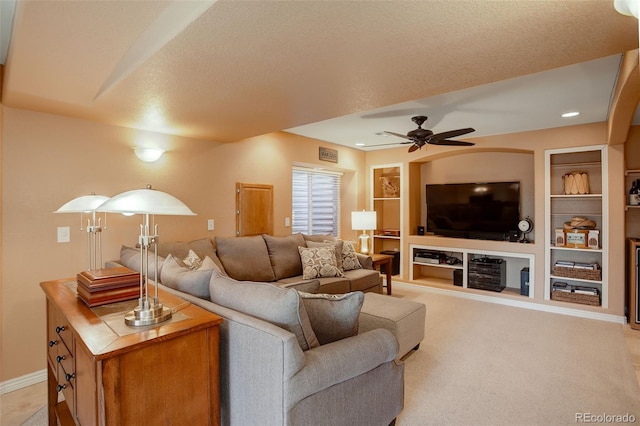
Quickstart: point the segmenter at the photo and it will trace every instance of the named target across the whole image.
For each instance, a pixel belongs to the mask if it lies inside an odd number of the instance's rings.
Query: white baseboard
[[[47,370],[43,369],[23,376],[8,380],[0,383],[0,395],[14,391],[39,383],[47,380]]]
[[[439,288],[402,282],[393,281],[393,287],[406,287],[412,290],[417,290],[456,297],[474,300],[505,305],[546,312],[611,322],[622,324],[626,324],[626,317],[616,315],[571,308],[548,305],[499,297],[488,295],[477,294]]]

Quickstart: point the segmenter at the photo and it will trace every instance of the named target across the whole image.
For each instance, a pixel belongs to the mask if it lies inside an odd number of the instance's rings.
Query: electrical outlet
[[[214,229],[214,221],[213,219],[209,219],[207,222],[207,227],[208,231],[213,231]]]
[[[70,228],[68,227],[58,227],[57,230],[57,242],[59,243],[63,243],[70,242]]]

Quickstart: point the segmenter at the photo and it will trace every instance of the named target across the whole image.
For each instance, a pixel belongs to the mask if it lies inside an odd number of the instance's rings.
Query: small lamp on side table
[[[362,234],[358,236],[360,243],[360,252],[363,254],[369,254],[369,241],[370,237],[367,233],[367,231],[375,230],[377,226],[377,216],[376,211],[356,211],[352,213],[352,230],[362,231]]]
[[[156,284],[154,297],[149,297],[148,289],[149,279],[149,251],[153,246],[155,270],[154,277],[158,278],[158,224],[150,225],[149,215],[181,215],[190,216],[195,215],[183,202],[167,193],[152,189],[149,184],[145,189],[132,190],[116,195],[100,206],[97,211],[126,214],[130,213],[143,215],[143,222],[140,226],[140,233],[138,239],[141,251],[140,297],[138,306],[125,316],[125,324],[132,326],[142,326],[156,324],[169,320],[173,313],[159,301],[158,288]]]

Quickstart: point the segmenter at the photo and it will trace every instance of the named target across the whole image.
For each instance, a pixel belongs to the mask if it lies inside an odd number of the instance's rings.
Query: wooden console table
[[[49,425],[63,424],[96,425],[169,424],[220,425],[219,386],[219,324],[223,321],[220,317],[170,294],[160,292],[161,301],[176,311],[170,321],[152,326],[132,327],[124,325],[124,313],[137,304],[137,300],[121,302],[90,309],[77,296],[73,278],[40,283],[47,299],[48,381]],[[61,390],[65,401],[58,403],[58,394]]]
[[[380,266],[385,265],[387,295],[391,295],[392,291],[392,261],[394,257],[392,255],[380,254],[369,254],[373,262],[373,268],[375,269]]]

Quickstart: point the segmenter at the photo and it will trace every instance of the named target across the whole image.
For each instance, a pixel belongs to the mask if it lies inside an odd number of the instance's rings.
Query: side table
[[[48,404],[49,424],[92,425],[177,424],[220,425],[219,386],[219,328],[222,318],[177,297],[160,291],[160,297],[164,304],[176,310],[173,320],[152,326],[134,328],[124,325],[124,315],[129,308],[121,310],[118,303],[90,309],[77,296],[73,278],[40,283],[46,295],[48,351]],[[61,390],[66,399],[59,404],[57,395]]]
[[[373,262],[373,268],[375,269],[380,266],[387,265],[385,269],[386,275],[386,282],[387,296],[392,294],[392,277],[391,273],[393,256],[384,254],[369,254]]]

